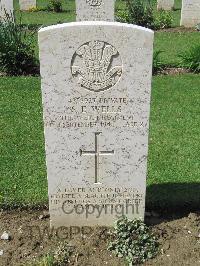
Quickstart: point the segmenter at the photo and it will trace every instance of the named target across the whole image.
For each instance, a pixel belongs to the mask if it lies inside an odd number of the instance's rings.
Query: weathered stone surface
[[[13,0],[1,0],[0,3],[0,20],[4,19],[7,13],[9,16],[13,16]]]
[[[189,27],[193,27],[200,23],[200,0],[182,0],[181,20],[181,26]]]
[[[59,25],[44,28],[39,31],[39,40],[43,103],[48,181],[50,206],[51,225],[56,227],[63,226],[105,225],[110,226],[120,216],[124,214],[131,218],[144,218],[146,181],[146,174],[150,101],[152,66],[153,40],[153,31],[133,25],[107,22],[80,22]]]
[[[114,16],[115,0],[76,0],[76,7],[77,21],[114,21]]]
[[[167,10],[165,11],[169,10],[172,10],[174,6],[174,0],[158,0],[157,3],[157,9],[160,10]]]
[[[36,0],[19,0],[20,10],[24,10],[25,11],[30,9],[31,8],[35,8],[36,6]]]

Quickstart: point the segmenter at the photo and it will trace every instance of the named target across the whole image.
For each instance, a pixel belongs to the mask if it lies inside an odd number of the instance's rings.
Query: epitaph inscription
[[[72,72],[73,77],[78,78],[78,84],[82,87],[95,92],[103,91],[108,89],[114,86],[119,80],[122,74],[122,66],[121,59],[118,52],[116,48],[109,44],[105,42],[99,41],[93,41],[86,43],[79,48],[76,52],[73,57],[71,66]],[[120,65],[114,65],[116,60]]]

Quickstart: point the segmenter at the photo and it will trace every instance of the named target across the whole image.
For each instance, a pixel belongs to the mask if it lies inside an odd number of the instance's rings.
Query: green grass
[[[155,32],[155,44],[154,46],[155,50],[162,50],[161,59],[164,64],[172,66],[177,66],[179,62],[178,54],[186,50],[194,44],[200,42],[200,36],[199,32],[187,32],[183,33],[173,32]],[[75,0],[62,0],[63,4],[64,12],[60,13],[49,12],[45,11],[33,12],[22,12],[22,23],[27,24],[35,25],[39,28],[42,24],[44,26],[58,23],[75,21]],[[180,14],[181,0],[175,0],[175,11],[171,12],[174,18],[174,22],[173,26],[179,26],[180,18]],[[43,8],[47,5],[48,1],[46,0],[38,0],[37,4],[39,8]],[[123,9],[125,5],[122,0],[117,0],[116,9]],[[36,55],[38,56],[37,34],[36,32],[34,41],[35,45]],[[17,9],[17,16],[18,22],[20,16],[18,4],[18,1],[15,0],[15,6]],[[156,7],[156,1],[152,0],[152,1]]]
[[[63,12],[59,13],[44,11],[32,12],[28,12],[26,11],[20,12],[19,9],[18,1],[15,0],[15,4],[16,16],[18,22],[21,16],[22,20],[22,23],[25,24],[38,25],[38,27],[42,25],[45,26],[61,23],[75,21],[75,4],[74,0],[70,0],[66,1],[62,0],[63,8]],[[48,2],[47,0],[41,0],[37,1],[37,7],[40,8],[44,8],[47,6]]]
[[[151,123],[149,157],[148,185],[147,194],[147,206],[157,208],[185,208],[186,205],[191,209],[199,206],[200,198],[200,149],[199,145],[200,133],[200,119],[199,104],[200,92],[199,88],[200,76],[196,75],[188,74],[177,76],[158,76],[153,78],[153,84],[151,114]],[[0,91],[2,99],[1,112],[2,116],[1,125],[1,150],[2,154],[1,165],[0,192],[1,196],[8,205],[13,206],[14,204],[23,205],[34,205],[47,203],[47,187],[43,130],[41,100],[40,85],[40,79],[35,77],[0,77]]]
[[[67,0],[69,1],[64,0],[60,1],[62,2],[63,12],[59,13],[50,12],[46,11],[30,12],[24,11],[26,12],[20,12],[19,9],[18,1],[14,0],[15,7],[17,20],[18,22],[21,16],[23,24],[40,25],[41,25],[45,26],[54,24],[67,22],[71,22],[76,20],[75,4],[75,0]],[[40,8],[46,8],[48,4],[48,0],[38,0],[37,3],[37,7]],[[121,0],[117,0],[116,7],[116,9],[123,9],[125,5],[123,1]]]
[[[147,202],[149,206],[171,209],[181,207],[185,209],[188,205],[190,209],[199,207],[200,201],[200,147],[199,143],[200,135],[200,115],[199,106],[200,92],[199,88],[200,80],[200,75],[189,75],[156,77],[153,81],[153,88],[151,114],[151,127],[149,157],[149,170]]]
[[[173,25],[171,26],[175,27],[180,26],[181,12],[181,10],[182,0],[175,0],[174,10],[171,12],[173,19]]]
[[[37,78],[12,77],[14,78],[0,78],[1,102],[1,112],[2,116],[1,123],[1,134],[2,138],[1,143],[1,153],[3,156],[1,160],[0,194],[4,194],[4,200],[11,204],[29,204],[27,203],[35,204],[46,201],[47,195],[47,187],[44,154],[44,144],[43,131],[42,116],[40,88],[40,80]]]
[[[59,13],[50,12],[46,11],[30,12],[19,12],[19,7],[18,0],[14,0],[14,4],[16,12],[17,19],[19,22],[19,19],[22,13],[22,20],[24,24],[46,25],[50,25],[59,23],[75,21],[75,0],[61,0],[63,8],[63,12]],[[172,15],[174,20],[173,25],[173,27],[176,27],[180,25],[181,4],[181,0],[175,0],[175,10],[171,12]],[[37,7],[41,9],[42,8],[46,8],[48,4],[49,0],[37,0]],[[125,7],[125,1],[121,0],[117,0],[116,3],[116,11],[120,9],[122,11]],[[155,0],[151,0],[152,4],[154,5],[155,11],[156,13],[156,2]]]
[[[198,32],[189,32],[191,33],[185,32],[180,33],[176,32],[156,32],[155,35],[154,49],[163,51],[160,56],[163,63],[171,66],[178,65],[179,61],[178,55],[182,52],[186,51],[187,50],[195,44],[200,43],[200,33]]]

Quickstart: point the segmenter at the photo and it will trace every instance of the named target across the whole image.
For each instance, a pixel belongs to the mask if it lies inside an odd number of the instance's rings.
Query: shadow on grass
[[[177,7],[173,8],[173,11],[180,11],[182,9],[179,7],[175,8]]]
[[[157,184],[151,185],[147,187],[146,204],[146,208],[149,210],[155,210],[165,213],[175,212],[184,213],[194,211],[200,211],[200,182],[198,183],[175,183]]]
[[[200,183],[179,183],[181,184],[173,183],[166,184],[159,184],[151,185],[147,188],[146,203],[146,211],[152,214],[152,210],[155,212],[155,216],[145,216],[145,222],[149,225],[155,225],[159,224],[163,222],[167,222],[185,217],[186,217],[192,212],[198,213],[200,216]]]

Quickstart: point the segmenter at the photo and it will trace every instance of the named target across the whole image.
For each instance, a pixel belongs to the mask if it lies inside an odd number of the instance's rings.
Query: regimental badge
[[[90,5],[91,6],[100,6],[102,4],[102,0],[86,0],[86,3]]]
[[[71,66],[72,76],[77,79],[78,84],[82,87],[91,91],[98,92],[107,90],[114,86],[120,79],[122,75],[122,62],[119,53],[115,47],[105,42],[101,41],[92,41],[82,45],[74,54],[72,60]]]

